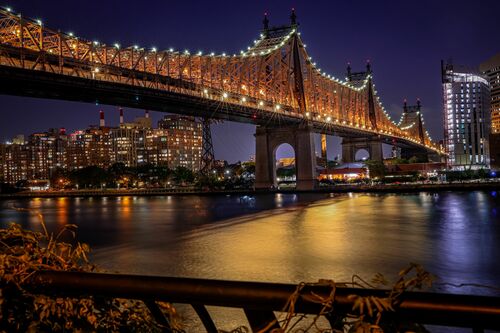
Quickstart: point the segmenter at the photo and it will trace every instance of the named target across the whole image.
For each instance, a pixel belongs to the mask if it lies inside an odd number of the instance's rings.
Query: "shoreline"
[[[292,188],[288,189],[264,190],[243,189],[239,190],[229,190],[203,191],[195,189],[178,189],[174,190],[156,189],[147,189],[117,190],[113,189],[56,191],[39,191],[21,192],[9,194],[0,194],[0,200],[31,198],[79,197],[106,197],[139,196],[202,195],[202,196],[221,195],[250,195],[266,193],[347,193],[351,192],[360,193],[397,193],[420,192],[464,191],[487,190],[500,190],[500,182],[479,182],[477,183],[439,183],[417,184],[377,185],[338,185],[318,188],[313,190],[297,190]]]

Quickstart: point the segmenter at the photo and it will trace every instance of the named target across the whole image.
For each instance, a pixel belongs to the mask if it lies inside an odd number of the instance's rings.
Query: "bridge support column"
[[[383,155],[382,144],[380,140],[373,138],[342,138],[342,161],[345,163],[350,163],[355,162],[355,156],[358,150],[363,149],[367,150],[369,154],[369,159],[376,161],[383,161]]]
[[[316,161],[314,139],[314,133],[311,128],[302,126],[284,127],[277,128],[269,127],[257,126],[255,137],[256,137],[256,158],[255,189],[269,189],[274,186],[277,186],[276,177],[276,151],[279,146],[284,143],[290,144],[294,150],[295,154],[296,180],[296,188],[299,190],[311,190],[317,187],[316,165]]]

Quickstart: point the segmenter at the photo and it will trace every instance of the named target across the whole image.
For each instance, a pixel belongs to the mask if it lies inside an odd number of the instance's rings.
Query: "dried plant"
[[[7,229],[0,229],[0,331],[5,332],[23,331],[30,332],[75,331],[93,332],[97,331],[122,332],[159,332],[164,328],[156,322],[145,305],[140,301],[111,298],[89,297],[80,298],[64,297],[55,297],[30,293],[25,287],[31,276],[41,270],[88,272],[95,272],[97,268],[88,261],[89,245],[79,243],[71,244],[59,240],[65,232],[75,234],[76,225],[66,225],[56,236],[48,232],[41,214],[37,213],[43,232],[25,230],[13,222]],[[159,307],[171,318],[171,324],[179,324],[175,310],[169,303],[158,302]],[[175,326],[178,331],[181,327]]]

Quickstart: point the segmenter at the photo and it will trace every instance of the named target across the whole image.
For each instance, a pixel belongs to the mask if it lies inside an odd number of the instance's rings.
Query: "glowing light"
[[[206,89],[203,90],[204,94],[208,94],[208,90]]]
[[[262,101],[260,101],[259,104],[259,106],[264,106],[264,102]]]
[[[156,52],[157,51],[156,47],[153,47],[152,50],[152,52]]]
[[[169,48],[169,52],[174,52],[174,49],[173,48]]]
[[[10,12],[13,10],[9,7],[8,7],[5,9],[9,12]]]
[[[114,45],[118,50],[120,48],[120,44],[116,43]]]
[[[275,106],[276,110],[280,110],[281,106],[279,104]]]
[[[241,101],[244,103],[247,101],[246,97],[242,97]]]
[[[223,98],[227,98],[228,96],[228,95],[225,91],[222,96]]]

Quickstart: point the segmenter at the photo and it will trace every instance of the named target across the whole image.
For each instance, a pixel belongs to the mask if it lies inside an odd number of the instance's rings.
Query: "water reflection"
[[[411,261],[420,263],[446,281],[453,283],[472,282],[500,286],[500,269],[495,260],[500,248],[500,227],[497,212],[500,200],[495,192],[444,193],[390,194],[266,194],[238,196],[188,196],[51,199],[0,201],[0,224],[4,226],[10,221],[15,221],[26,227],[40,228],[36,215],[9,209],[12,205],[42,211],[50,230],[57,231],[63,224],[72,223],[79,225],[78,239],[91,245],[94,250],[93,257],[102,266],[113,271],[174,276],[186,276],[225,279],[289,282],[314,281],[320,278],[332,278],[337,281],[348,280],[355,273],[367,277],[379,272],[388,275],[394,274]],[[448,286],[446,291],[457,291]]]

